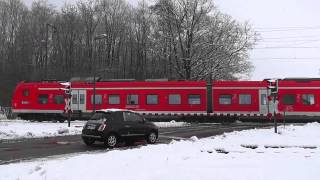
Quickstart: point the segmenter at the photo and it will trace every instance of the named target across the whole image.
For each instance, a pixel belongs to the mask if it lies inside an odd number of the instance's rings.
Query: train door
[[[259,91],[259,108],[260,106],[259,110],[261,114],[267,114],[269,111],[269,105],[267,97],[268,97],[268,90],[266,89],[262,89],[260,90]]]
[[[71,91],[72,96],[71,107],[73,111],[77,111],[86,112],[86,90],[72,90],[72,93]]]

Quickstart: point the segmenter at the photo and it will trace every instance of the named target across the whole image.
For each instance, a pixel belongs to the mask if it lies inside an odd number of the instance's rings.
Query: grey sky
[[[247,20],[251,23],[260,34],[261,39],[257,44],[256,49],[251,52],[251,60],[256,67],[252,75],[252,80],[259,80],[264,78],[275,77],[283,78],[284,77],[319,77],[320,61],[320,23],[318,19],[320,16],[319,6],[320,8],[320,1],[316,0],[229,0],[215,0],[218,7],[223,11],[231,15],[235,18],[242,21]]]

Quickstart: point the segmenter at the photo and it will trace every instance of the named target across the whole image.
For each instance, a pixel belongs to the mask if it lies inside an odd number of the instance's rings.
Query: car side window
[[[123,121],[124,117],[124,113],[120,111],[119,112],[115,112],[112,114],[113,118],[113,119],[115,122],[119,122]]]
[[[110,113],[102,113],[98,112],[96,113],[89,119],[94,120],[103,120],[112,121],[113,119],[113,118]]]
[[[124,121],[139,122],[143,121],[143,118],[140,116],[132,112],[124,112]]]

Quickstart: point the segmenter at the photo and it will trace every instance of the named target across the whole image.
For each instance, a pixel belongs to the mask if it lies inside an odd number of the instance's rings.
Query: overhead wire
[[[261,27],[255,28],[257,32],[264,36],[260,37],[258,41],[259,45],[253,49],[256,50],[266,50],[285,49],[289,49],[287,50],[294,49],[320,49],[318,42],[320,42],[320,26],[298,26],[294,27],[274,27],[270,28],[266,27]],[[267,57],[255,58],[253,57],[249,60],[256,61],[274,61],[295,63],[312,62],[317,62],[318,59],[320,63],[320,57]],[[269,34],[269,32],[274,32],[274,33],[278,32],[278,34]],[[305,46],[298,46],[300,45],[307,45]]]

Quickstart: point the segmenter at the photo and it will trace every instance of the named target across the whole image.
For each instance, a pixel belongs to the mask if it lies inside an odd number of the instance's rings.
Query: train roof
[[[124,87],[163,87],[178,86],[176,87],[183,86],[187,87],[190,86],[206,86],[208,82],[204,81],[182,81],[178,80],[172,81],[161,80],[157,81],[158,80],[152,81],[154,80],[148,81],[136,81],[118,80],[120,81],[115,80],[109,81],[99,81],[95,83],[97,87],[101,86]],[[311,87],[320,87],[320,78],[286,78],[279,80],[279,86],[298,87],[310,86]],[[224,86],[231,87],[265,87],[269,85],[267,79],[262,81],[212,81],[212,86],[220,87]],[[67,81],[49,81],[27,82],[22,82],[18,83],[17,87],[21,86],[34,87],[47,87],[45,88],[64,87],[60,84]],[[91,87],[93,83],[92,81],[86,82],[80,82],[74,81],[76,82],[72,82],[72,87]]]

